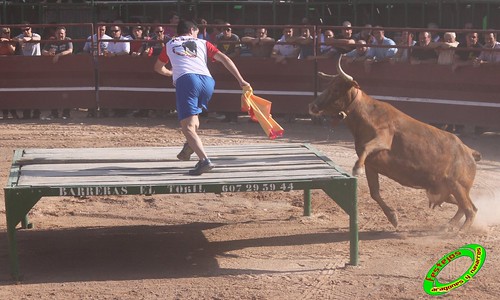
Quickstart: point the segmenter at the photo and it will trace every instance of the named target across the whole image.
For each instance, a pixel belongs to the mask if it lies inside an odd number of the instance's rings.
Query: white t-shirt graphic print
[[[204,75],[212,77],[208,69],[207,63],[208,59],[214,60],[214,56],[219,50],[212,44],[204,40],[188,36],[180,36],[174,38],[167,42],[166,46],[159,56],[159,60],[166,64],[170,62],[172,66],[173,78],[174,86],[177,79],[183,75],[188,73],[195,74]]]

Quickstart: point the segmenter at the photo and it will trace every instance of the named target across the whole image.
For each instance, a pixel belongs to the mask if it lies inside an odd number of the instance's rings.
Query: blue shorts
[[[178,115],[178,119],[181,120],[191,116],[200,114],[204,110],[208,110],[208,103],[214,91],[215,83],[214,79],[209,76],[189,73],[182,76],[176,80],[176,104]]]

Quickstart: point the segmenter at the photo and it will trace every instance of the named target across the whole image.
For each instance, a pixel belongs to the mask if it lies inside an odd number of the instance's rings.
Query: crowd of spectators
[[[244,28],[240,26],[236,28],[224,20],[214,20],[210,24],[204,19],[197,20],[200,27],[199,38],[208,40],[229,57],[247,57],[270,58],[277,64],[285,64],[293,60],[308,59],[328,59],[342,55],[347,63],[360,62],[365,63],[365,69],[369,72],[374,64],[387,61],[393,63],[427,64],[431,63],[451,66],[453,71],[464,66],[478,66],[482,64],[500,63],[500,51],[491,51],[491,49],[500,49],[496,31],[474,31],[471,24],[467,23],[464,27],[468,31],[458,35],[454,32],[446,32],[441,36],[435,23],[429,23],[428,27],[419,32],[403,31],[386,33],[383,27],[363,23],[361,29],[354,34],[350,21],[344,21],[339,29],[311,26],[306,18],[298,25],[285,25],[278,31],[273,26],[273,33],[280,33],[273,37],[269,36],[268,28],[261,26]],[[0,55],[52,56],[55,64],[61,56],[75,54],[85,54],[108,57],[127,55],[137,57],[159,55],[167,42],[175,35],[176,26],[180,19],[178,13],[171,13],[166,24],[151,26],[147,24],[136,24],[130,27],[117,20],[112,23],[99,22],[95,33],[88,36],[85,43],[73,45],[71,38],[66,35],[66,27],[56,25],[46,37],[34,32],[29,22],[22,22],[23,27],[16,27],[21,33],[11,36],[11,28],[5,25],[1,27]],[[23,110],[23,118],[40,118],[40,109]],[[15,110],[3,110],[3,118],[7,118],[10,112],[12,118],[20,118]],[[70,108],[60,108],[63,118],[70,118]],[[59,111],[55,107],[47,118],[59,118]],[[128,111],[118,109],[114,110],[115,116],[126,116]],[[148,116],[148,110],[141,110],[133,113],[139,117]],[[89,111],[89,116],[95,116],[95,111]]]

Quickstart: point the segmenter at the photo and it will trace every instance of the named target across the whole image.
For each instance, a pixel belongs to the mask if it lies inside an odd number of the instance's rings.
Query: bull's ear
[[[338,74],[336,75],[332,75],[321,72],[319,72],[317,73],[320,78],[325,79],[331,80],[332,79],[338,76]]]

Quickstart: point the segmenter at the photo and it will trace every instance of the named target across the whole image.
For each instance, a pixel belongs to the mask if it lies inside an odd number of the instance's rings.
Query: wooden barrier
[[[107,108],[135,108],[175,109],[175,90],[172,84],[172,79],[154,73],[153,66],[157,57],[134,57],[122,56],[120,57],[99,57],[98,63],[99,93],[99,106]],[[307,104],[313,100],[315,81],[315,63],[311,61],[292,61],[285,65],[277,65],[271,58],[235,58],[234,61],[246,80],[250,82],[255,90],[255,94],[268,99],[273,102],[273,112],[288,113],[295,113],[299,112],[307,114]],[[215,91],[209,107],[213,111],[236,112],[241,111],[240,98],[242,91],[236,80],[220,62],[210,62],[209,67],[212,75],[216,81]]]
[[[146,57],[116,56],[114,57],[98,57],[97,63],[98,77],[98,103],[101,108],[119,108],[138,109],[142,108],[155,109],[164,109],[171,110],[175,109],[175,90],[172,84],[172,79],[160,75],[154,72],[153,67],[157,57]]]
[[[500,128],[500,86],[497,81],[500,76],[500,70],[497,65],[483,65],[479,67],[462,67],[452,73],[451,66],[433,64],[429,65],[412,65],[407,63],[391,64],[387,62],[373,64],[370,71],[366,71],[363,63],[343,64],[343,69],[357,81],[366,93],[380,100],[387,101],[399,109],[420,120],[428,122],[461,124],[466,125],[476,125],[496,128]],[[329,73],[336,73],[336,64],[332,61],[328,61],[318,66],[318,70]],[[323,82],[321,88],[326,87]]]
[[[53,63],[52,57],[41,56],[37,57],[17,56],[8,56],[0,57],[0,96],[2,109],[23,109],[34,108],[45,109],[81,107],[85,108],[95,107],[96,103],[95,78],[95,71],[92,57],[87,55],[70,55],[61,57],[57,63]]]
[[[3,79],[0,83],[1,109],[40,108],[44,109],[90,107],[139,109],[143,108],[175,110],[175,90],[170,79],[157,74],[152,70],[157,57],[99,57],[95,65],[91,57],[83,55],[63,57],[55,65],[49,57],[0,57],[1,66],[0,73]],[[378,63],[373,65],[370,72],[366,72],[362,63],[345,64],[344,69],[358,81],[364,91],[380,100],[387,101],[413,117],[428,122],[461,124],[500,128],[500,86],[497,82],[500,75],[500,70],[497,65],[483,65],[479,67],[463,67],[452,73],[451,66]],[[335,62],[331,60],[296,60],[284,65],[275,63],[273,59],[241,57],[233,59],[246,80],[252,84],[255,94],[272,101],[272,114],[308,114],[308,104],[326,85],[317,82],[316,71],[336,73]],[[216,81],[216,89],[209,107],[211,111],[228,112],[239,112],[241,90],[233,76],[218,62],[209,62],[209,68]],[[93,92],[96,84],[99,92]]]

